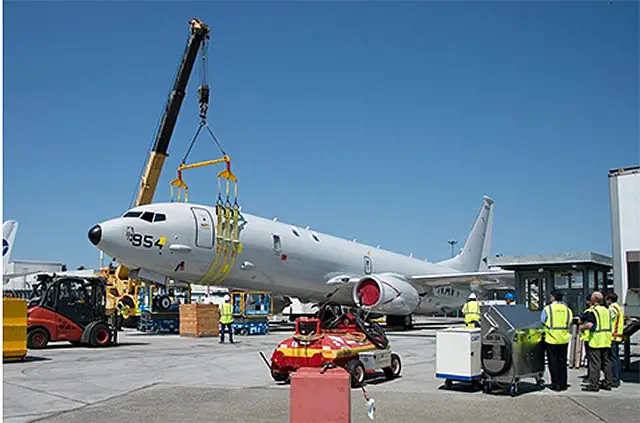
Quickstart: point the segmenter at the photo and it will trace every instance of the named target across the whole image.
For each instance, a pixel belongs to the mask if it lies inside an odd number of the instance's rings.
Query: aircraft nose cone
[[[92,244],[97,246],[100,242],[102,237],[102,229],[100,225],[96,225],[92,228],[91,228],[88,234],[88,237]]]

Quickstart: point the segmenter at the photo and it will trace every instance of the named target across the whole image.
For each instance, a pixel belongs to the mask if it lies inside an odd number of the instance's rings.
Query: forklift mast
[[[185,94],[185,90],[196,60],[198,50],[202,47],[204,60],[205,58],[206,41],[210,38],[209,27],[196,18],[190,21],[190,34],[183,57],[158,130],[152,150],[148,159],[136,200],[135,206],[151,204],[167,154],[169,144]],[[205,109],[209,99],[209,86],[202,84],[198,91],[201,110]]]

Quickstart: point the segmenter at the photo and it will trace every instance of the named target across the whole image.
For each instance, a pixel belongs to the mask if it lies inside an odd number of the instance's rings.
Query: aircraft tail
[[[14,220],[8,220],[3,223],[3,244],[2,248],[3,268],[3,274],[6,273],[8,264],[15,239],[18,226],[18,222]]]
[[[494,205],[494,201],[490,197],[484,196],[481,208],[463,247],[462,251],[452,258],[438,262],[438,264],[463,272],[472,272],[486,270],[488,269],[487,261],[491,253],[491,235],[493,223]]]

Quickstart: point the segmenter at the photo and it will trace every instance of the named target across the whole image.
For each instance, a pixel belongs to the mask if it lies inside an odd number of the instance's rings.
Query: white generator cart
[[[454,381],[471,383],[475,389],[480,389],[482,385],[481,342],[481,330],[478,328],[471,328],[461,327],[441,330],[436,332],[436,378],[445,379],[445,388],[450,389]]]

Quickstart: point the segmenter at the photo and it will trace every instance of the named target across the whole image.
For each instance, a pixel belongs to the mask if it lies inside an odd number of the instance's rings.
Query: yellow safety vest
[[[480,317],[479,304],[476,300],[470,300],[464,304],[463,308],[464,318],[465,323],[468,324],[475,321],[480,321]]]
[[[233,311],[232,306],[230,303],[222,303],[222,308],[220,322],[224,324],[228,324],[233,322],[233,318],[232,311]]]
[[[545,343],[557,345],[569,343],[570,337],[570,325],[573,318],[573,313],[564,303],[553,303],[544,307],[546,314],[546,319],[544,324],[545,328]]]
[[[591,312],[594,314],[596,321],[596,329],[591,331],[589,342],[589,347],[594,349],[599,348],[610,348],[612,340],[611,325],[611,316],[609,310],[601,305],[596,305]]]
[[[618,303],[614,303],[610,306],[615,312],[615,316],[612,323],[613,327],[612,332],[612,341],[617,342],[623,342],[624,318],[624,313],[622,309]]]
[[[580,335],[580,340],[583,341],[588,342],[590,337],[590,333],[589,329],[585,329]],[[593,306],[591,306],[589,307],[583,311],[583,314],[585,314],[589,312],[593,309]]]

